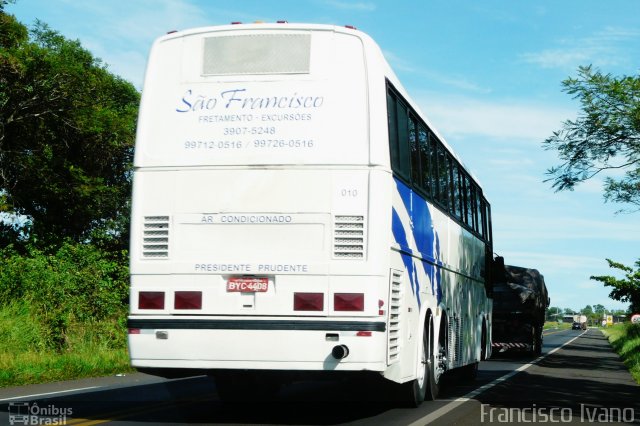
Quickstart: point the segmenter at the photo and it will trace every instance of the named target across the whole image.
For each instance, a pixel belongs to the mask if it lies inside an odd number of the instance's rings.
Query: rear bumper
[[[173,318],[162,318],[130,317],[128,324],[130,330],[128,340],[132,366],[142,368],[205,369],[255,369],[288,370],[345,371],[361,370],[382,371],[386,368],[386,323],[379,321],[365,321],[307,320],[280,318],[257,319],[253,318],[232,319],[228,318]],[[346,345],[350,354],[345,358],[337,360],[330,354],[336,345]]]

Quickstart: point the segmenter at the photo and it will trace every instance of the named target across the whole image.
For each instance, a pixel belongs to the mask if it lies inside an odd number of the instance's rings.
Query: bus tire
[[[487,336],[486,321],[483,319],[481,335],[481,352],[480,361],[486,361],[487,359]]]
[[[447,338],[447,332],[446,317],[442,317],[440,328],[437,338],[435,335],[433,322],[432,318],[429,318],[429,354],[427,363],[428,379],[428,384],[426,396],[426,400],[436,400],[440,392],[442,375],[444,370],[441,366],[441,361],[446,362],[446,358],[447,350],[446,346]],[[434,339],[436,339],[434,346]]]
[[[408,382],[401,384],[401,404],[410,407],[419,407],[426,398],[429,378],[428,365],[428,353],[430,352],[428,347],[430,342],[428,336],[429,331],[426,326],[422,334],[422,341],[417,359],[416,372],[416,378]]]

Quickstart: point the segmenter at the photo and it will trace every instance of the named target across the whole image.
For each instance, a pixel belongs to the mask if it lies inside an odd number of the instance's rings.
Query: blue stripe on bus
[[[412,291],[416,296],[419,307],[421,304],[419,293],[419,286],[417,278],[417,272],[414,267],[413,261],[413,257],[405,253],[401,253],[401,256],[409,277]],[[392,230],[396,241],[401,247],[408,248],[409,246],[405,229],[397,212],[394,208],[392,211]]]
[[[395,179],[397,189],[406,210],[411,220],[409,227],[417,248],[423,258],[431,259],[435,264],[440,265],[440,254],[441,250],[439,237],[433,225],[431,214],[426,201],[420,196],[412,191],[409,187],[399,180]],[[433,263],[422,260],[423,266],[431,282],[431,291],[437,298],[439,304],[442,298],[441,279],[441,268],[434,267]],[[393,232],[396,242],[402,247],[411,249],[407,236],[407,232],[397,212],[393,210]],[[410,273],[412,287],[419,300],[419,283],[417,277],[417,272],[414,267],[412,257],[403,254],[403,262]]]

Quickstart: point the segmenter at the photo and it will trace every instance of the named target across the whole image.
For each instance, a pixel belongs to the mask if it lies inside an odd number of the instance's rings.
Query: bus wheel
[[[416,377],[415,379],[401,385],[401,400],[402,404],[411,407],[418,407],[425,399],[427,393],[429,378],[428,366],[429,366],[428,358],[429,350],[429,340],[428,335],[429,331],[426,326],[422,336],[422,342],[417,360],[418,363],[416,367]]]
[[[429,326],[429,354],[427,363],[428,379],[428,383],[426,397],[427,400],[434,400],[439,396],[441,378],[446,368],[446,361],[447,349],[446,345],[447,339],[447,335],[446,316],[441,320],[441,327],[434,345],[434,328],[432,319],[430,317]]]
[[[480,360],[483,361],[487,360],[487,340],[486,323],[484,319],[483,321],[482,327],[481,342],[481,355]]]

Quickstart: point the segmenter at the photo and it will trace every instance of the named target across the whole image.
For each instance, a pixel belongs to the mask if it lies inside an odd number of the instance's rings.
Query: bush
[[[51,349],[61,350],[68,346],[67,331],[72,323],[93,323],[109,320],[124,327],[123,319],[126,315],[128,300],[128,269],[126,265],[126,253],[122,252],[115,255],[103,251],[93,245],[64,242],[60,248],[49,254],[35,247],[27,247],[25,254],[20,254],[10,246],[0,251],[0,306],[10,306],[15,310],[28,311],[29,318],[40,324],[39,333],[44,335],[37,343]]]
[[[607,336],[613,348],[620,356],[630,371],[636,382],[640,384],[640,324],[624,323],[626,324],[618,324],[610,328],[603,330]]]

